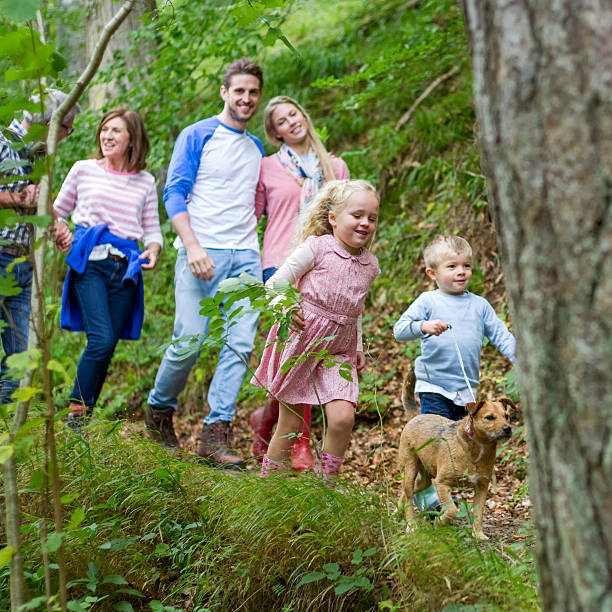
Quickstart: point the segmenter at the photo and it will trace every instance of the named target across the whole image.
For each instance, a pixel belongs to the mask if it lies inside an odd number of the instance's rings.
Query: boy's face
[[[438,287],[442,292],[453,295],[461,295],[468,286],[472,276],[471,257],[466,254],[458,254],[449,254],[435,269],[429,268],[426,269],[426,274],[435,281]]]

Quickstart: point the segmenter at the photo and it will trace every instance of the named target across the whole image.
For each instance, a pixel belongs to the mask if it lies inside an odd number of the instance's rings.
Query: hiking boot
[[[207,463],[212,466],[232,470],[246,470],[246,463],[231,449],[231,436],[232,430],[230,422],[222,421],[217,421],[210,424],[204,424],[202,429],[201,440],[197,454]]]
[[[180,445],[173,426],[173,410],[165,411],[157,410],[149,405],[147,405],[144,418],[150,437],[155,441],[168,449],[171,454],[178,456],[178,451]]]
[[[272,436],[272,430],[278,419],[279,409],[278,402],[271,397],[266,403],[252,413],[249,420],[252,429],[254,433],[252,445],[252,454],[258,461],[262,461],[263,456],[267,453],[269,443]]]
[[[82,438],[85,437],[84,429],[91,419],[93,411],[93,407],[88,407],[83,404],[75,402],[70,402],[69,406],[70,412],[65,416],[64,425],[71,430],[76,435]]]

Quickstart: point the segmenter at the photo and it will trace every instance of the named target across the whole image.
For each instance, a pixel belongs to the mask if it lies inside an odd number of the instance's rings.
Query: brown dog
[[[414,518],[412,499],[414,493],[422,491],[429,487],[433,481],[439,499],[445,511],[440,519],[443,524],[451,522],[457,514],[458,509],[451,497],[450,488],[457,486],[471,486],[476,490],[472,507],[474,517],[473,534],[477,539],[488,539],[482,529],[483,511],[494,466],[497,442],[508,439],[512,432],[509,422],[509,409],[515,406],[509,398],[492,399],[466,405],[468,415],[462,421],[453,421],[437,415],[423,414],[416,416],[407,423],[401,435],[399,450],[399,466],[404,475],[403,490],[400,502],[406,504],[406,519],[409,524]]]

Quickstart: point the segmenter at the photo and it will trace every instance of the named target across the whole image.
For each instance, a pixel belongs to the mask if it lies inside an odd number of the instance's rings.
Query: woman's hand
[[[161,250],[161,245],[157,243],[150,243],[139,257],[139,259],[148,259],[148,262],[141,265],[142,269],[148,270],[149,269],[153,269],[156,265],[159,254]]]
[[[54,239],[57,247],[61,252],[65,253],[69,251],[71,247],[73,236],[72,232],[70,232],[68,225],[65,221],[60,221],[55,224],[53,229]]]
[[[361,351],[357,351],[356,354],[356,360],[355,364],[357,372],[361,372],[365,366],[366,364],[366,359],[364,353]]]
[[[289,327],[290,330],[299,333],[303,330],[305,325],[304,318],[301,308],[297,307],[291,313],[291,323]]]

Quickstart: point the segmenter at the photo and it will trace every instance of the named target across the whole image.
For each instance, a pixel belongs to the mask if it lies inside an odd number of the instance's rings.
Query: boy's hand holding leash
[[[427,321],[423,321],[421,325],[421,329],[423,333],[429,334],[437,336],[447,330],[449,326],[441,320],[437,319],[435,320]]]

